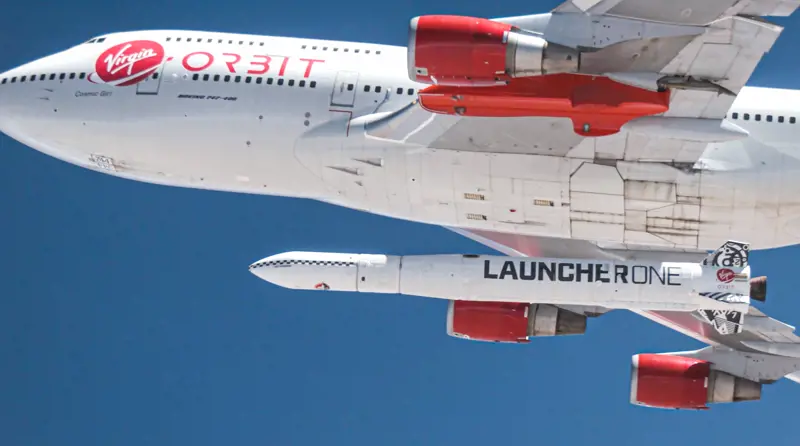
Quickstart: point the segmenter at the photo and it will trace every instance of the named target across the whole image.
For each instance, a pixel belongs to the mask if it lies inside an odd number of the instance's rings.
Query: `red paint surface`
[[[496,22],[480,18],[443,15],[431,15],[418,17],[414,48],[414,66],[427,68],[427,75],[416,75],[416,81],[427,83],[434,83],[433,77],[438,84],[464,85],[485,82],[493,82],[496,78],[509,79],[505,74],[506,64],[506,45],[503,41],[504,33],[512,29],[511,25]]]
[[[726,268],[722,268],[717,271],[716,276],[719,281],[725,283],[729,283],[733,281],[735,277],[735,274],[733,270]]]
[[[419,95],[421,105],[429,111],[444,114],[457,114],[457,108],[463,108],[461,115],[479,117],[560,117],[572,119],[575,132],[583,136],[603,136],[617,133],[624,124],[637,118],[666,112],[669,108],[670,92],[653,92],[621,84],[607,78],[568,74],[557,74],[544,76],[512,79],[507,85],[487,87],[459,87],[435,85],[423,89]],[[589,130],[584,132],[584,125],[589,125]]]
[[[163,46],[157,42],[146,40],[138,40],[123,43],[110,47],[97,57],[95,68],[97,75],[104,83],[117,86],[127,86],[135,84],[146,78],[160,66],[165,56]]]
[[[452,329],[455,334],[466,336],[471,339],[489,341],[520,343],[528,343],[527,332],[528,319],[525,311],[529,304],[524,303],[484,302],[466,301],[455,301],[453,307],[453,318]]]
[[[682,409],[707,409],[707,379],[710,374],[710,364],[704,361],[679,356],[646,354],[639,354],[638,368],[633,372],[637,374],[636,401],[654,407]]]

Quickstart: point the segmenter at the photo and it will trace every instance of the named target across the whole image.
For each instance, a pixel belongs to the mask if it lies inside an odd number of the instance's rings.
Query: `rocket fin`
[[[711,325],[720,334],[725,335],[740,334],[744,329],[744,313],[740,311],[730,310],[699,310],[692,313],[693,316]]]
[[[702,261],[702,265],[722,267],[739,267],[744,268],[749,265],[749,254],[750,246],[747,242],[727,241],[725,244],[709,255]]]

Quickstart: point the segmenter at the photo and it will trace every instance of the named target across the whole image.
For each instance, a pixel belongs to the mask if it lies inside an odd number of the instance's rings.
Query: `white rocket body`
[[[455,300],[541,303],[559,305],[593,305],[614,308],[657,311],[727,310],[747,313],[750,302],[750,268],[708,266],[697,263],[682,263],[635,261],[617,262],[581,259],[533,258],[466,255],[424,255],[400,256],[303,252],[289,252],[269,257],[251,265],[250,270],[262,279],[286,288],[400,294]]]

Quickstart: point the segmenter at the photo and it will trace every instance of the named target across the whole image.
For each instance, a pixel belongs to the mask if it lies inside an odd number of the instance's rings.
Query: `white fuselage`
[[[467,255],[420,255],[412,256],[303,252],[287,252],[267,257],[251,265],[249,271],[264,280],[291,289],[400,294],[452,300],[492,302],[517,302],[565,305],[601,306],[605,308],[656,311],[732,310],[748,313],[750,267],[723,268],[691,263],[630,261],[626,262],[598,261],[575,259],[539,258],[510,259],[506,257]]]
[[[737,98],[728,117],[751,134],[744,140],[710,145],[699,163],[702,169],[685,170],[659,163],[622,160],[616,167],[559,152],[556,128],[567,138],[575,138],[570,126],[551,118],[467,118],[434,148],[370,138],[350,121],[367,115],[398,110],[408,105],[424,85],[408,80],[406,48],[382,45],[190,31],[143,31],[108,35],[0,74],[0,130],[30,147],[73,164],[130,179],[173,186],[315,199],[369,212],[438,225],[532,235],[594,240],[610,244],[645,244],[691,249],[712,249],[729,239],[748,240],[756,250],[800,243],[800,122],[800,91],[745,88]],[[144,39],[162,44],[167,58],[150,77],[132,86],[114,86],[99,80],[100,55],[117,44]],[[492,142],[502,138],[509,127],[530,129],[530,137],[495,149]]]

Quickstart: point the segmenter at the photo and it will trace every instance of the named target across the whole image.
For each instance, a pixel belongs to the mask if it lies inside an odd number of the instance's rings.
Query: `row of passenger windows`
[[[762,121],[762,116],[766,122],[772,122],[785,123],[787,119],[783,116],[772,117],[774,115],[768,115],[756,114],[752,115],[750,113],[742,113],[741,117],[739,112],[735,112],[730,115],[732,120],[736,120],[740,119],[747,121],[751,120],[751,115],[753,119],[753,120],[758,122]],[[796,117],[789,117],[787,121],[791,124],[796,124]]]
[[[246,46],[265,46],[265,42],[258,42],[250,40],[216,39],[210,38],[188,37],[167,37],[165,41],[185,42],[189,43],[193,42],[200,43],[212,43],[233,45],[236,44]],[[310,50],[317,50],[339,52],[341,48],[341,52],[348,53],[350,52],[357,53],[371,54],[380,55],[382,50],[361,49],[363,48],[331,47],[327,46],[311,45]],[[309,49],[309,46],[309,45],[304,44],[300,48],[304,50]]]
[[[285,82],[289,86],[295,86],[295,80],[291,79],[277,78],[277,79],[270,77],[266,78],[249,76],[214,75],[206,74],[202,75],[196,73],[192,75],[192,80],[197,81],[201,80],[206,81],[221,82],[230,82],[241,83],[239,82],[260,84],[265,83],[269,85],[275,84],[283,86]],[[409,95],[413,95],[415,91],[412,87],[404,90],[403,86],[396,89],[396,94],[400,95],[405,92]],[[297,86],[302,87],[306,87],[306,80],[298,80]],[[308,84],[309,88],[316,88],[317,81],[310,81]],[[382,86],[374,86],[374,92],[379,93],[383,91]],[[355,85],[353,84],[347,84],[347,91],[354,91]],[[364,92],[368,92],[372,91],[371,85],[364,85]],[[152,79],[158,79],[158,73],[154,73]]]
[[[85,79],[87,73],[59,73],[61,74],[51,73],[53,74],[27,75],[18,77],[4,78],[0,80],[0,84],[23,82],[29,81],[29,82],[61,79],[59,80],[72,79]]]
[[[199,73],[195,73],[191,78],[195,81],[201,80],[217,82],[221,81],[226,82],[232,82],[240,83],[243,79],[245,83],[250,83],[263,84],[265,78],[249,76],[244,77],[239,75],[234,76],[228,75],[215,75],[205,74],[201,76]],[[289,86],[295,86],[295,79],[274,78],[270,77],[266,79],[266,84],[271,85],[274,83],[280,86],[285,83]],[[301,80],[296,83],[300,87],[305,87],[307,82],[306,80]],[[317,82],[311,80],[308,84],[309,88],[316,88]],[[156,72],[152,77],[156,80],[158,76]]]

